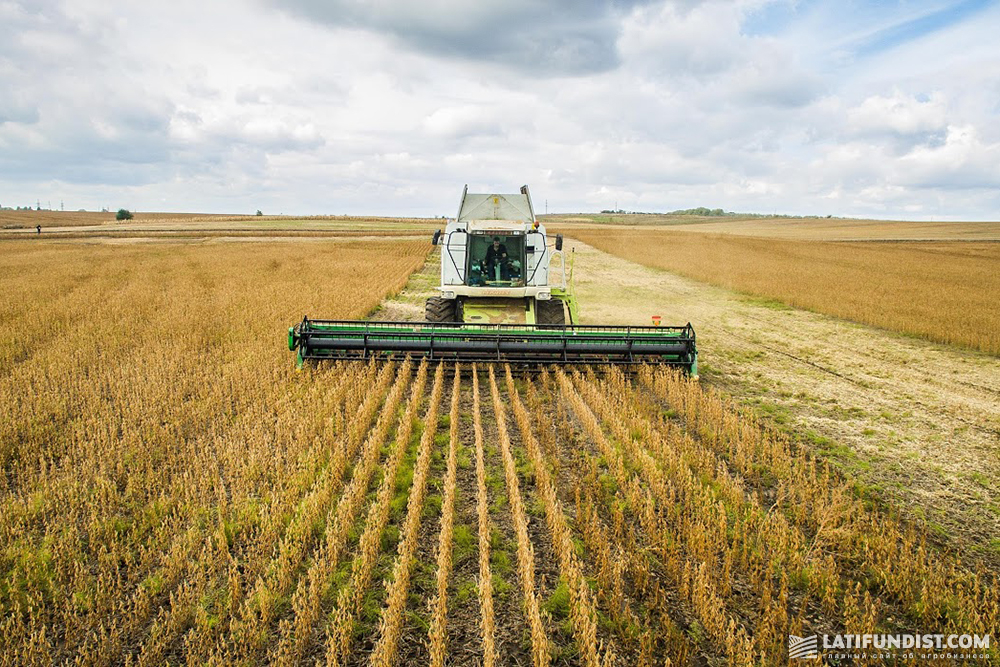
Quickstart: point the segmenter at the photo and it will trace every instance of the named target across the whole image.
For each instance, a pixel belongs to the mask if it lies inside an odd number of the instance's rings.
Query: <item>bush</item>
[[[116,220],[120,221],[129,220],[133,219],[133,214],[128,210],[123,208],[119,209],[116,215]]]

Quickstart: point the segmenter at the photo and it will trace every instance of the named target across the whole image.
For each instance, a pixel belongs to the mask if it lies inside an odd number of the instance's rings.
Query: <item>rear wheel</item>
[[[453,322],[457,321],[457,299],[446,299],[439,297],[431,297],[426,300],[425,309],[425,320],[429,322]]]
[[[564,306],[561,300],[554,299],[544,301],[536,300],[535,307],[536,323],[544,325],[557,325],[564,326],[566,322]]]

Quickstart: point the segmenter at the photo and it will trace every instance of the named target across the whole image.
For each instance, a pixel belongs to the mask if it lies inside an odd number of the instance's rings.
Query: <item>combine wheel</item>
[[[562,301],[557,299],[542,301],[537,299],[535,303],[536,319],[536,323],[542,325],[558,325],[563,326],[566,324],[565,311]]]
[[[457,322],[456,311],[457,300],[453,299],[444,299],[440,297],[431,297],[426,300],[425,311],[425,320],[428,322]]]

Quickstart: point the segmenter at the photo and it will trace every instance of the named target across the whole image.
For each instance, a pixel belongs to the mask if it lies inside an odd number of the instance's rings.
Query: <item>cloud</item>
[[[495,110],[484,105],[462,105],[439,108],[426,118],[423,124],[428,134],[437,137],[459,139],[482,135],[497,136],[504,134],[500,116]]]
[[[853,38],[849,49],[858,55],[870,55],[894,48],[946,28],[955,23],[974,16],[991,5],[990,0],[962,0],[958,2],[949,2],[942,6],[936,6],[933,2],[929,8],[926,3],[917,3],[909,10],[909,14],[900,18],[894,17],[874,23],[875,27]],[[880,8],[876,6],[875,12],[879,12]]]
[[[0,125],[7,123],[32,124],[37,122],[39,118],[39,112],[37,107],[28,97],[24,91],[18,89],[9,82],[0,82]]]
[[[0,40],[0,91],[6,91],[0,106],[0,174],[18,181],[37,179],[56,179],[77,183],[99,183],[108,180],[131,183],[152,182],[168,172],[167,130],[173,106],[167,97],[145,87],[127,63],[116,64],[116,76],[106,76],[108,64],[116,62],[109,25],[95,20],[77,21],[55,3],[40,2],[29,9],[15,3],[3,3]]]
[[[803,107],[818,97],[824,88],[820,78],[804,69],[790,46],[770,37],[745,34],[742,27],[755,4],[713,1],[687,4],[664,3],[656,6],[635,8],[624,21],[618,47],[626,68],[647,80],[683,93],[691,104],[710,110],[720,106],[744,108],[751,106],[783,108]]]
[[[1000,143],[986,143],[979,137],[977,129],[973,125],[947,126],[946,138],[941,144],[918,146],[913,151],[899,159],[896,165],[898,182],[907,186],[961,190],[970,189],[1000,189]]]
[[[592,210],[617,205],[641,210],[668,210],[702,205],[749,211],[851,215],[996,216],[1000,133],[1000,71],[991,30],[1000,20],[1000,6],[938,16],[935,0],[875,5],[757,0],[534,1],[329,2],[258,0],[252,2],[181,0],[151,5],[115,0],[0,2],[0,201],[64,200],[73,208],[120,203],[142,209],[315,213],[452,214],[463,183],[490,191],[530,184],[540,210]],[[880,48],[862,48],[867,35],[882,35]]]
[[[240,117],[226,116],[206,120],[194,111],[180,110],[171,117],[169,135],[174,146],[203,146],[211,144],[239,145],[274,152],[279,152],[314,149],[326,142],[314,123],[303,118],[295,119],[263,114],[247,114]]]
[[[914,135],[931,135],[939,133],[946,128],[948,114],[947,101],[942,93],[936,92],[922,99],[895,90],[890,96],[875,95],[866,99],[859,105],[847,111],[847,121],[849,130],[858,135],[880,134],[890,132],[901,136]]]
[[[525,0],[482,0],[475,2],[456,0],[428,0],[419,4],[401,0],[378,0],[371,2],[352,0],[295,0],[272,5],[311,20],[340,28],[353,28],[391,35],[406,47],[425,53],[477,62],[498,64],[537,76],[560,75],[580,75],[612,69],[618,62],[616,44],[619,14],[634,6],[647,4],[648,0],[555,0],[548,2]]]
[[[739,64],[743,58],[741,51],[747,41],[740,37],[741,10],[735,3],[721,2],[706,2],[690,6],[672,3],[636,7],[623,21],[619,42],[619,49],[628,64],[652,78],[667,77],[704,77],[726,72]]]

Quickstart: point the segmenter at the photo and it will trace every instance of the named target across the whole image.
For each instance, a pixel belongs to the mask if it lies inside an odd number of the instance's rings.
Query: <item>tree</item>
[[[263,216],[263,215],[262,211],[258,209],[255,215],[258,216]]]
[[[128,210],[123,208],[119,209],[116,215],[116,220],[120,221],[129,220],[133,219],[133,214]]]

